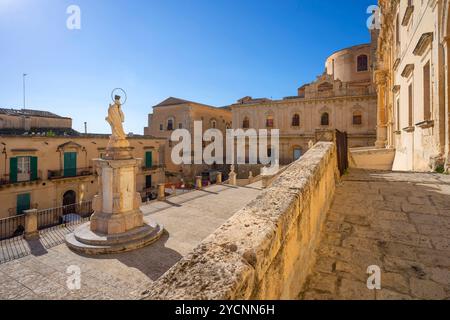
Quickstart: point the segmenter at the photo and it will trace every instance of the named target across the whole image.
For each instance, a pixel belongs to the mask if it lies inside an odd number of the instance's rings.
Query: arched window
[[[174,120],[173,118],[169,118],[167,121],[167,130],[169,131],[173,131],[174,129]]]
[[[357,71],[359,72],[368,71],[368,56],[366,55],[361,55],[357,57]]]
[[[356,111],[354,112],[353,113],[353,121],[352,119],[353,125],[362,125],[362,115],[360,111]]]
[[[294,114],[293,118],[292,119],[292,126],[295,127],[299,127],[300,125],[300,118],[299,114]]]
[[[250,122],[248,117],[245,117],[243,121],[243,125],[241,126],[245,129],[248,129],[250,126]]]
[[[321,125],[324,126],[328,126],[329,124],[329,114],[326,112],[322,114],[321,117]]]
[[[273,116],[268,116],[266,119],[266,127],[269,128],[273,128],[274,126],[274,120]]]

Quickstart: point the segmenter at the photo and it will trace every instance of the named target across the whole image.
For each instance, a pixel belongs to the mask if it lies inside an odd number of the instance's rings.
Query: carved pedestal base
[[[97,172],[99,176],[99,194],[94,197],[93,202],[94,213],[91,217],[91,221],[79,227],[71,234],[67,235],[66,240],[67,246],[73,250],[87,254],[101,254],[130,251],[147,245],[157,240],[163,232],[163,228],[156,223],[144,218],[140,208],[142,199],[136,189],[136,175],[139,170],[140,161],[131,157],[127,147],[108,147],[107,156],[103,159],[95,160]]]
[[[142,226],[123,233],[108,235],[91,231],[90,223],[86,223],[77,228],[74,232],[67,235],[66,238],[66,243],[69,248],[77,252],[90,255],[94,255],[118,253],[126,252],[138,249],[146,246],[156,241],[163,235],[164,227],[146,218]]]
[[[128,213],[119,214],[101,213],[94,213],[91,218],[91,230],[92,230],[98,233],[111,235],[114,234],[124,233],[135,228],[141,227],[143,224],[143,215],[140,210],[136,210]]]

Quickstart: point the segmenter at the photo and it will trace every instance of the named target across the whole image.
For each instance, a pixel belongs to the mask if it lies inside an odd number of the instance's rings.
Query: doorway
[[[63,196],[63,213],[64,215],[72,213],[76,213],[76,195],[75,191],[72,190],[66,191]]]
[[[301,158],[302,154],[302,150],[299,148],[294,148],[293,152],[293,156],[294,160],[295,161]]]

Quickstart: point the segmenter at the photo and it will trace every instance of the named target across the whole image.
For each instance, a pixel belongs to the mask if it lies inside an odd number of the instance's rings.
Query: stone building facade
[[[378,96],[378,114],[377,147],[395,148],[394,170],[419,171],[442,170],[449,166],[450,139],[449,105],[448,100],[450,90],[448,69],[449,55],[448,50],[449,20],[449,1],[429,0],[379,0],[382,20],[378,49],[378,65],[375,74]]]
[[[202,121],[203,125],[202,127],[203,133],[207,130],[212,128],[219,129],[225,138],[226,128],[230,129],[232,125],[231,122],[232,118],[230,108],[219,108],[181,99],[171,97],[153,107],[153,113],[148,115],[148,127],[144,128],[144,135],[149,135],[165,139],[164,156],[166,160],[167,171],[179,177],[191,179],[205,171],[212,169],[209,165],[176,165],[171,160],[172,147],[177,143],[170,142],[170,137],[175,129],[187,129],[193,138],[194,134],[194,121]],[[220,165],[213,169],[223,169]]]
[[[103,134],[81,134],[71,128],[71,119],[62,117],[44,111],[0,109],[0,170],[0,219],[21,213],[25,210],[31,208],[45,209],[59,207],[90,200],[97,194],[98,190],[97,180],[92,159],[101,158],[105,151],[109,140],[109,135]],[[137,189],[145,198],[156,184],[165,182],[164,165],[164,158],[159,155],[160,148],[164,146],[165,140],[154,138],[150,136],[133,136],[128,138],[133,148],[133,156],[142,159],[142,167],[137,178]]]
[[[376,133],[376,120],[377,98],[373,82],[372,66],[375,61],[376,40],[377,36],[373,32],[371,43],[350,47],[334,53],[325,62],[326,71],[314,81],[299,88],[297,96],[287,97],[281,100],[243,98],[231,106],[233,118],[233,128],[276,129],[280,129],[280,164],[287,164],[297,159],[309,149],[309,142],[319,140],[324,133],[337,129],[348,133],[350,147],[360,147],[372,145],[375,141]]]

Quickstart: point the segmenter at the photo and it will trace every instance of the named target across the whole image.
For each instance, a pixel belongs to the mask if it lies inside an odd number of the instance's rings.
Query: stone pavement
[[[166,232],[159,241],[148,247],[130,253],[92,257],[79,255],[69,250],[63,242],[64,236],[70,229],[62,228],[51,229],[43,233],[40,241],[28,242],[20,238],[2,244],[1,248],[5,257],[17,257],[0,265],[0,299],[138,299],[151,283],[158,278],[222,224],[237,211],[261,192],[260,182],[246,187],[220,186],[212,186],[204,190],[192,192],[170,198],[164,202],[153,202],[142,207],[144,214],[153,218],[165,226]],[[68,276],[67,269],[71,265],[81,267],[81,290],[69,291],[67,285]]]
[[[335,199],[329,212],[320,245],[317,251],[317,261],[313,272],[308,279],[305,290],[299,294],[299,299],[450,299],[450,176],[446,175],[419,173],[368,172],[352,170],[337,188]],[[381,269],[381,290],[369,290],[366,284],[369,276],[366,272],[370,265],[378,265]]]

